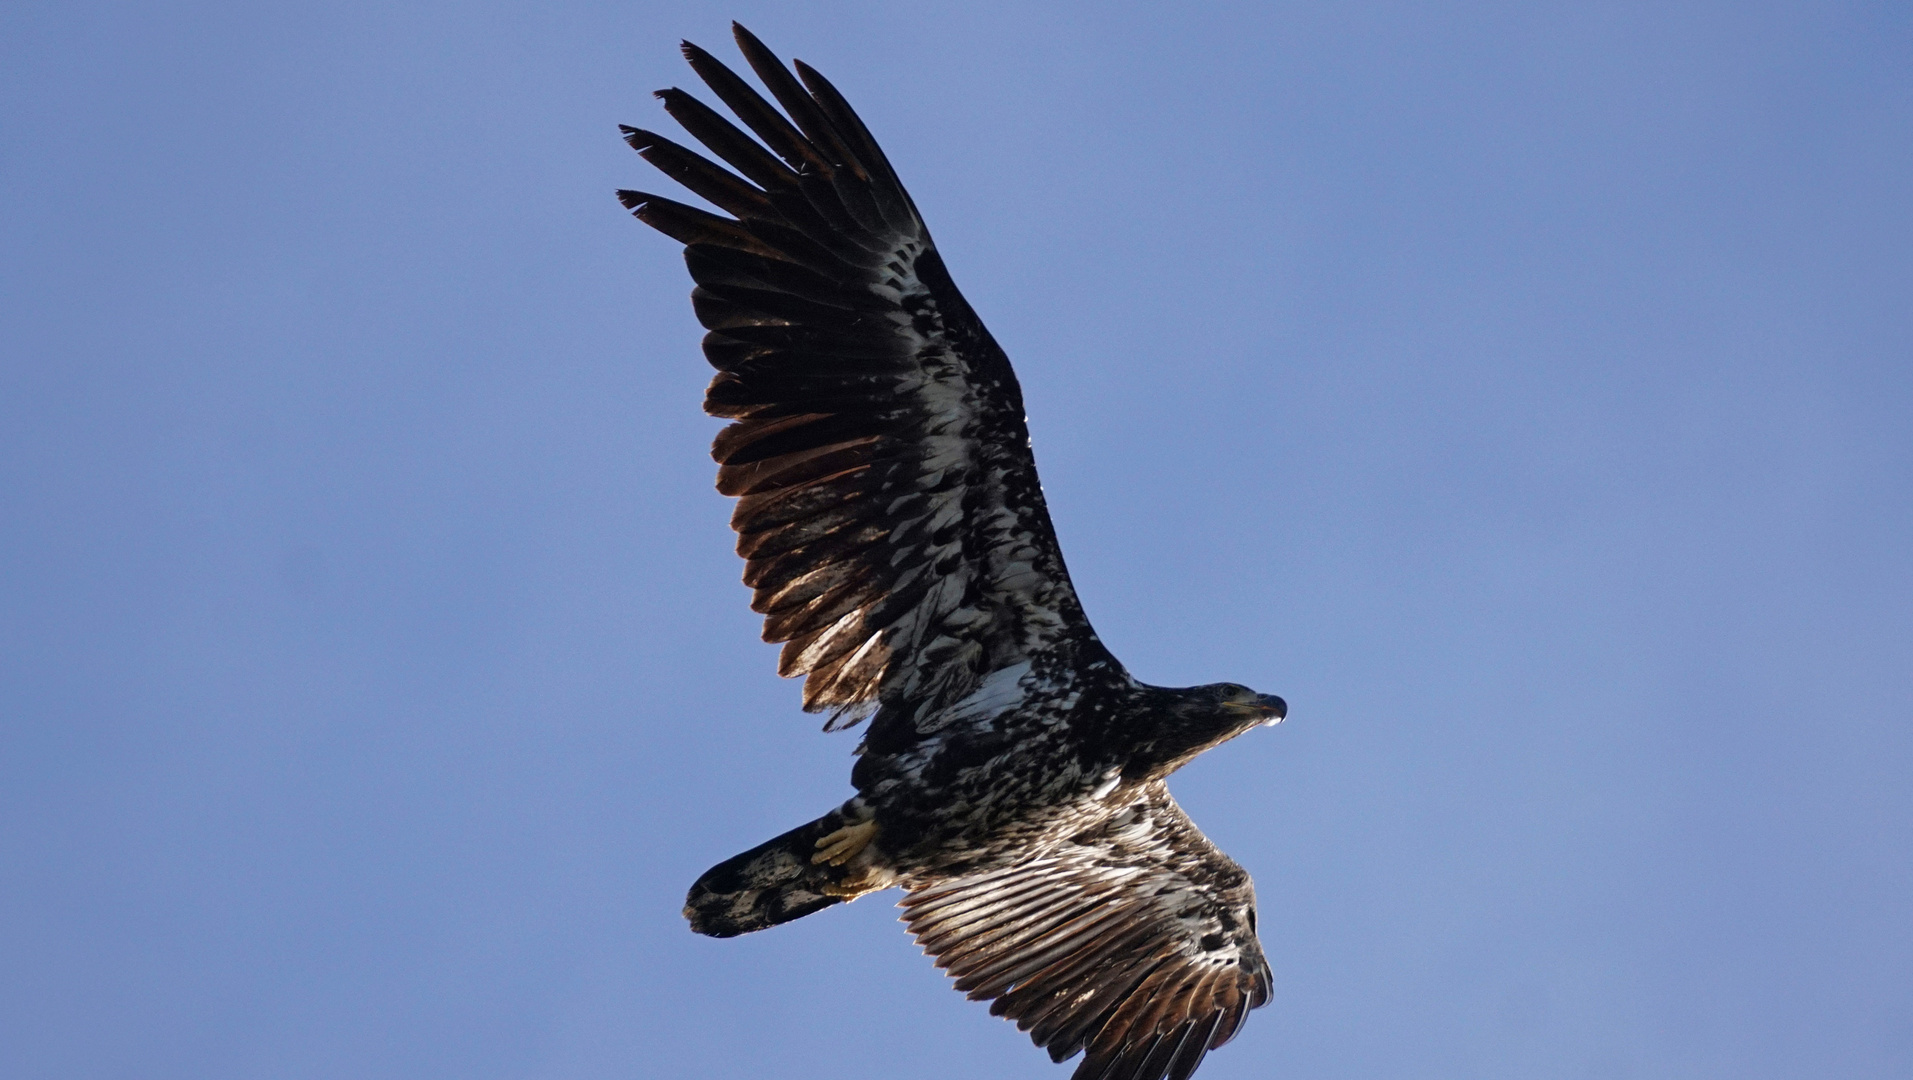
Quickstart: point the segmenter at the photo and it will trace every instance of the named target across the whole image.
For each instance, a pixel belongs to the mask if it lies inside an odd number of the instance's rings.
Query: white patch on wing
[[[976,724],[994,719],[997,715],[1022,703],[1026,693],[1021,681],[1031,672],[1031,661],[1026,661],[1003,668],[986,676],[972,693],[948,708],[918,720],[916,726],[921,733],[928,734],[942,729],[954,723]]]

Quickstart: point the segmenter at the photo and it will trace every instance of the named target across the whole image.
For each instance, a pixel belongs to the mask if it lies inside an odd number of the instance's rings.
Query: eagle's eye
[[[1225,683],[1219,687],[1221,697],[1225,700],[1233,700],[1251,696],[1252,692],[1246,687],[1239,684]]]

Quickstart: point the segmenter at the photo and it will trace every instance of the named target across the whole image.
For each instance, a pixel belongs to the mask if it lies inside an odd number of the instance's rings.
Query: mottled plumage
[[[1035,474],[1018,384],[1007,358],[952,283],[915,206],[863,124],[829,82],[798,61],[795,75],[739,26],[736,42],[782,112],[710,55],[686,43],[689,64],[751,134],[678,89],[659,92],[667,111],[730,170],[652,132],[626,128],[627,141],[655,166],[730,217],[633,190],[618,193],[640,219],[683,243],[707,358],[717,370],[705,409],[733,421],[714,443],[719,491],[739,499],[732,519],[766,640],[783,643],[779,674],[804,677],[804,708],[830,712],[827,730],[870,721],[851,778],[858,795],[816,820],[716,866],[693,886],[685,909],[695,931],[722,937],[762,929],[881,888],[903,886],[908,927],[965,992],[1015,1021],[1059,1061],[1085,1051],[1076,1080],[1184,1079],[1269,996],[1269,973],[1255,936],[1254,894],[1247,874],[1208,842],[1171,799],[1163,779],[1201,751],[1285,714],[1283,701],[1229,683],[1175,690],[1135,682],[1096,638],[1071,587]]]

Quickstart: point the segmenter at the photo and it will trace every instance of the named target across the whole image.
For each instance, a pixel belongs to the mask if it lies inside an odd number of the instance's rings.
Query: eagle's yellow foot
[[[812,856],[812,864],[842,865],[862,851],[876,834],[878,827],[873,820],[844,826],[816,841],[817,852]]]

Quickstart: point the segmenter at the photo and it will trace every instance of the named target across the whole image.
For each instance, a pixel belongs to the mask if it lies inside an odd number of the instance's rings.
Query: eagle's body
[[[684,46],[693,68],[756,136],[755,140],[680,90],[660,91],[668,111],[735,173],[653,133],[627,128],[627,140],[655,165],[732,217],[633,191],[619,194],[640,219],[685,243],[707,358],[720,371],[707,393],[706,411],[735,420],[715,440],[719,490],[740,499],[732,520],[767,640],[785,643],[779,673],[805,676],[805,708],[833,713],[826,729],[870,721],[851,779],[857,795],[820,818],[711,868],[692,888],[685,909],[695,931],[721,937],[759,930],[875,890],[901,885],[909,928],[973,998],[988,998],[1058,1060],[1086,1050],[1078,1080],[1183,1080],[1270,995],[1248,875],[1207,841],[1170,798],[1163,779],[1199,752],[1286,713],[1282,700],[1227,683],[1178,690],[1137,683],[1098,641],[1070,584],[1037,480],[1018,386],[1008,360],[950,280],[920,215],[866,129],[833,87],[799,61],[797,78],[741,27],[737,41],[783,113],[704,51]]]
[[[883,824],[881,848],[899,885],[913,887],[953,875],[996,869],[1035,856],[1121,811],[1196,746],[1170,740],[1171,732],[1138,731],[1135,719],[1161,717],[1168,692],[1133,681],[1097,644],[1089,644],[1101,657],[1084,665],[1059,664],[1046,671],[1024,663],[993,673],[970,696],[915,723],[907,714],[878,711],[851,776],[860,796],[852,804],[867,806]]]

